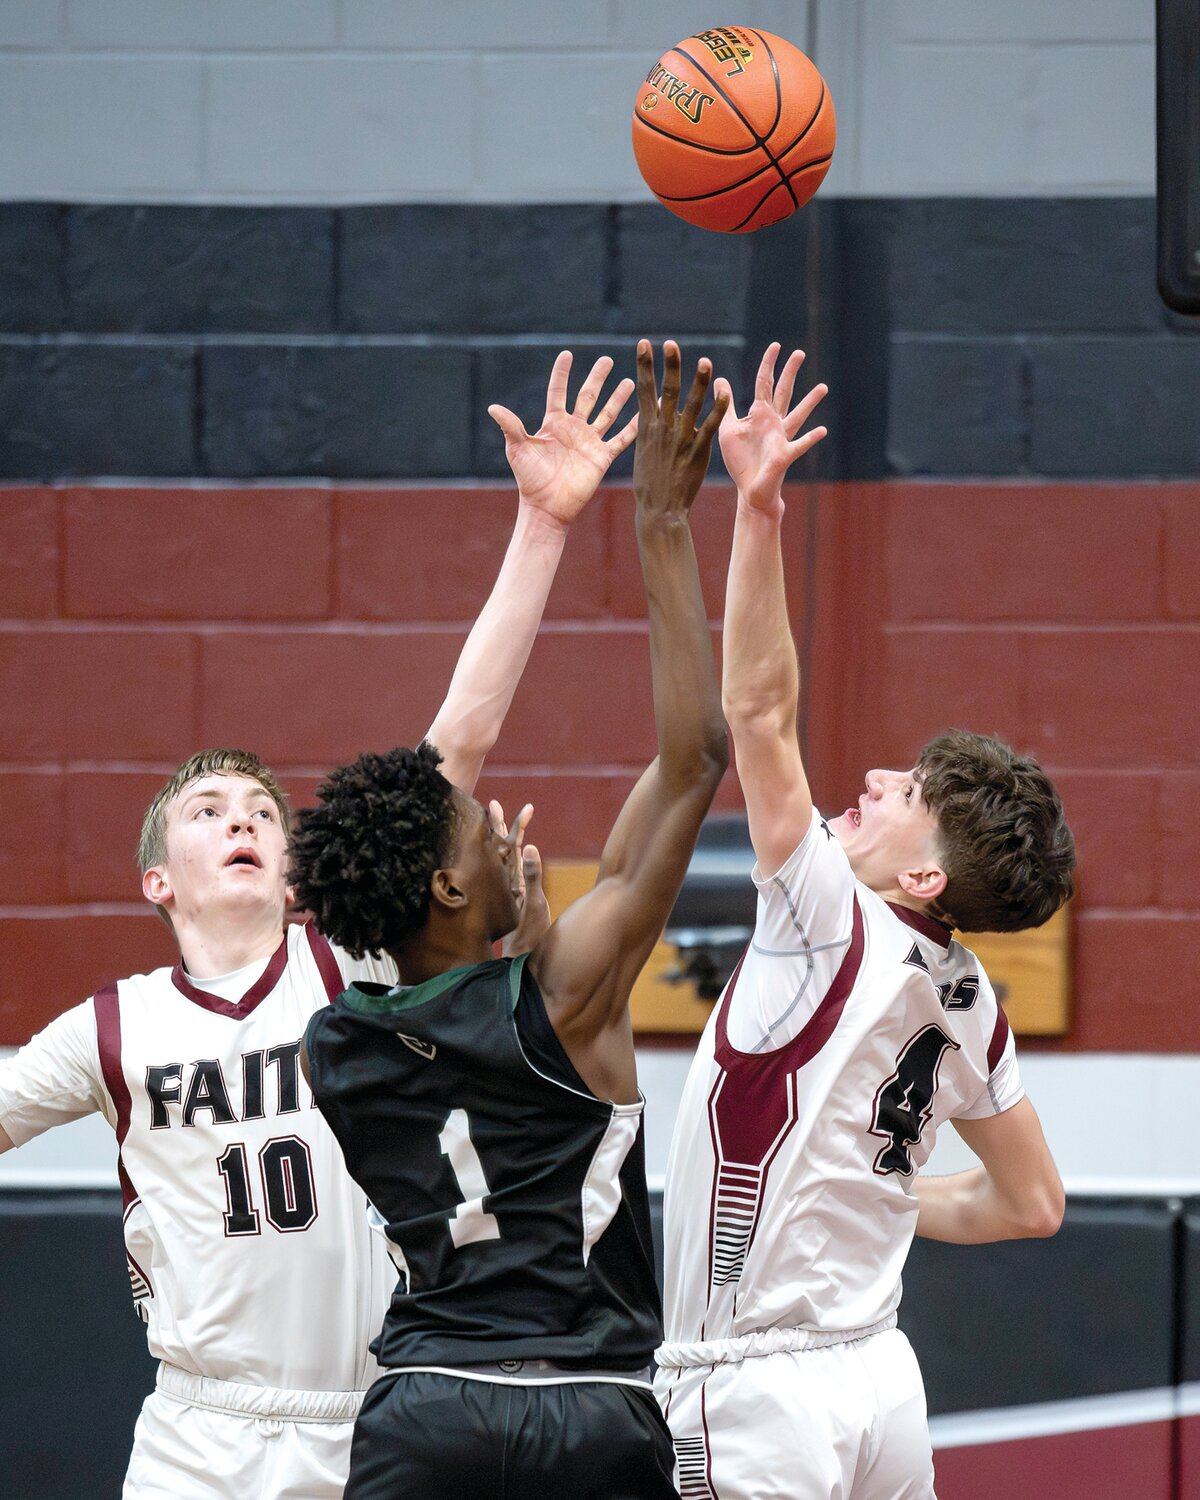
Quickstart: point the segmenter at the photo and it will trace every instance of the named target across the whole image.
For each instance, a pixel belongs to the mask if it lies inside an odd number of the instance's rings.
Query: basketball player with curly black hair
[[[424,1500],[477,1500],[515,1494],[526,1500],[669,1500],[676,1495],[672,1444],[653,1397],[648,1368],[660,1336],[629,995],[675,901],[700,825],[727,764],[728,748],[688,519],[726,402],[721,398],[699,423],[711,367],[703,360],[681,410],[679,349],[665,345],[662,397],[657,396],[650,345],[638,349],[637,535],[646,589],[658,754],[630,795],[607,841],[595,888],[563,913],[525,958],[495,959],[492,944],[515,918],[514,844],[497,818],[444,781],[428,748],[368,756],[332,775],[299,826],[293,870],[299,896],[334,940],[353,951],[382,946],[397,963],[399,985],[356,984],[310,1023],[304,1041],[312,1089],[404,1272],[375,1349],[387,1372],[367,1395],[355,1430],[346,1500],[418,1495]]]

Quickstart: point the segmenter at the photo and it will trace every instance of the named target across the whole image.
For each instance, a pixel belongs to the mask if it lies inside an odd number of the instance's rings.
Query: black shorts
[[[534,1385],[484,1381],[416,1370],[383,1376],[367,1393],[354,1431],[349,1478],[343,1500],[579,1500],[676,1500],[673,1443],[651,1391],[608,1381]]]

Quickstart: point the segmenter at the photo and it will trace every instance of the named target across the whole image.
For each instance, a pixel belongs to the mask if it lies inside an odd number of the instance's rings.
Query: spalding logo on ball
[[[822,76],[803,52],[782,38],[753,28],[732,26],[709,29],[679,42],[654,65],[638,93],[633,114],[633,146],[639,168],[650,189],[671,212],[699,227],[729,233],[749,232],[783,220],[810,199],[827,173],[835,143],[834,106]]]

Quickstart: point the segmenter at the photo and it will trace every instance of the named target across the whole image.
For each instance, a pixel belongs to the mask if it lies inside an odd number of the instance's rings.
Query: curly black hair
[[[937,817],[942,863],[949,881],[937,904],[955,925],[969,932],[1017,931],[1043,924],[1074,893],[1075,843],[1055,787],[1036,761],[994,738],[953,729],[930,741],[921,752],[917,766],[924,800]]]
[[[299,904],[313,913],[320,932],[356,957],[393,950],[424,925],[430,901],[430,881],[434,871],[448,863],[456,824],[451,785],[438,770],[442,757],[434,747],[425,742],[416,749],[396,748],[384,754],[365,753],[351,764],[334,770],[317,790],[319,805],[299,812],[289,875]]]

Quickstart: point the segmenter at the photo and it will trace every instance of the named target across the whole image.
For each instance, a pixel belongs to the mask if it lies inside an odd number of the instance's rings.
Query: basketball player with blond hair
[[[144,895],[169,923],[180,948],[179,964],[107,986],[53,1022],[0,1068],[0,1151],[22,1144],[52,1126],[98,1110],[116,1131],[130,1286],[159,1367],[156,1390],[144,1403],[123,1492],[125,1500],[243,1500],[249,1496],[337,1500],[345,1485],[353,1424],[365,1389],[379,1373],[367,1346],[382,1322],[396,1274],[381,1238],[369,1230],[367,1202],[345,1171],[341,1153],[300,1072],[300,1046],[309,1018],[355,980],[396,981],[395,963],[385,955],[353,959],[310,926],[287,925],[289,830],[288,804],[273,774],[248,753],[216,749],[189,758],[161,790],[146,815],[139,851]],[[520,493],[515,529],[493,591],[468,636],[445,701],[428,733],[448,780],[468,794],[501,727],[536,633],[569,526],[635,433],[636,419],[607,436],[633,389],[628,379],[596,410],[612,360],[598,359],[568,412],[569,352],[554,362],[543,426],[530,436],[513,413],[493,406]],[[517,868],[527,809],[508,831],[495,804],[492,819]],[[537,852],[528,849],[526,867],[538,883]]]
[[[674,1437],[682,1496],[692,1500],[917,1500],[933,1496],[933,1467],[920,1369],[895,1317],[912,1234],[969,1243],[1056,1232],[1063,1210],[1063,1191],[1036,1114],[1021,1085],[1011,1034],[986,973],[952,930],[1017,930],[1042,923],[1071,895],[1074,846],[1056,791],[1036,764],[995,740],[955,731],[931,740],[908,770],[869,770],[858,804],[828,822],[814,809],[797,734],[799,675],[786,604],[781,545],[783,475],[803,449],[797,440],[824,388],[791,405],[802,354],[792,354],[775,383],[776,344],[760,364],[753,404],[741,420],[730,404],[719,439],[738,497],[724,621],[722,694],[756,857],[757,921],[750,945],[708,1022],[685,1086],[668,1167],[665,1207],[665,1337],[656,1389]],[[951,1119],[981,1165],[945,1178],[918,1177],[939,1125]]]

